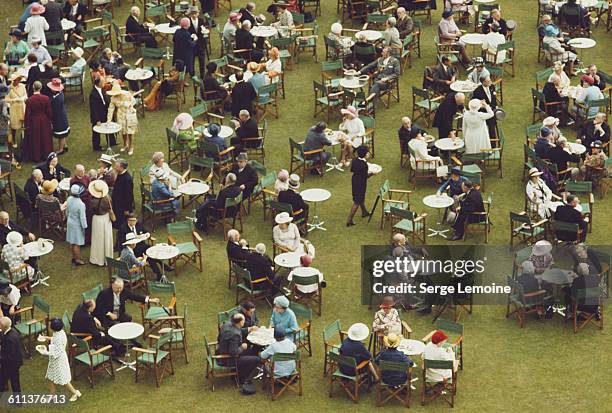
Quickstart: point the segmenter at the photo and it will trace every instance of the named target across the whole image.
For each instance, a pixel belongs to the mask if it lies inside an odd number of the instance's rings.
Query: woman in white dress
[[[46,379],[49,380],[50,392],[54,395],[56,391],[56,385],[65,386],[72,395],[69,400],[74,401],[81,397],[81,392],[73,387],[71,383],[71,374],[68,356],[66,350],[67,342],[67,338],[62,320],[58,318],[53,318],[50,322],[50,327],[53,331],[52,337],[44,336],[41,335],[42,338],[49,342],[48,348],[42,349],[38,352],[49,357]]]
[[[160,169],[164,171],[169,178],[170,186],[172,190],[176,190],[180,184],[184,183],[185,181],[184,177],[180,174],[169,167],[168,163],[165,162],[165,157],[163,152],[155,152],[152,156],[152,164],[149,170],[149,177],[151,185],[155,179],[155,173]]]
[[[537,212],[538,216],[543,219],[550,218],[552,214],[558,206],[563,204],[558,196],[554,195],[548,186],[540,177],[543,173],[534,167],[529,170],[529,180],[526,185],[526,195],[528,202],[528,208],[530,212]],[[553,198],[557,199],[559,201],[553,201]]]
[[[486,121],[494,116],[490,106],[486,102],[476,99],[472,99],[469,103],[469,110],[464,113],[462,123],[463,133],[465,144],[465,154],[480,154],[482,149],[491,149],[491,143],[487,126]],[[480,112],[480,108],[484,108],[487,112]]]
[[[282,63],[280,57],[280,52],[278,48],[274,47],[268,50],[268,59],[265,64],[267,74],[271,81],[271,83],[275,83],[279,82],[282,69]]]
[[[359,118],[357,109],[353,106],[349,106],[345,109],[340,109],[343,116],[343,120],[339,127],[341,134],[341,140],[340,140],[342,149],[340,163],[347,167],[351,164],[353,148],[353,139],[358,138],[363,138],[365,135],[365,127],[363,121]],[[355,145],[356,148],[361,145]],[[365,142],[361,142],[361,144],[365,144]]]
[[[433,156],[428,153],[428,146],[424,136],[419,132],[416,137],[410,140],[408,146],[415,153],[410,158],[411,167],[416,170],[435,170],[444,164],[441,158],[437,156]]]
[[[273,229],[273,239],[274,243],[281,247],[281,248],[290,252],[295,252],[304,253],[304,248],[301,242],[301,237],[297,225],[292,223],[293,218],[286,212],[278,213],[275,218],[276,225]]]
[[[113,236],[112,221],[115,221],[115,215],[112,209],[112,203],[108,196],[109,188],[106,182],[102,180],[96,180],[91,182],[88,189],[92,197],[90,207],[93,214],[91,228],[91,234],[90,263],[100,266],[105,266],[106,262],[106,257],[113,257]]]

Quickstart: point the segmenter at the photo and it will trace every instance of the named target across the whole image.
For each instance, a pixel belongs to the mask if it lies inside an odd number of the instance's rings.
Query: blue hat
[[[288,308],[289,306],[289,301],[286,296],[281,295],[276,297],[275,296],[273,303],[278,306],[284,308]]]
[[[451,16],[453,15],[453,11],[451,10],[446,10],[442,13],[442,17],[445,19],[446,19]]]
[[[72,185],[70,189],[70,194],[74,196],[80,196],[81,194],[84,190],[84,186],[75,183],[75,184]]]
[[[460,175],[462,174],[461,169],[457,168],[458,167],[453,167],[450,172],[451,174]]]
[[[219,125],[216,123],[211,123],[207,128],[208,132],[213,136],[217,136],[220,133],[221,129],[220,125]]]
[[[552,25],[547,25],[545,28],[545,36],[549,37],[553,37],[558,35],[558,32],[556,28]]]
[[[540,135],[543,137],[549,136],[552,132],[549,128],[546,127],[542,127],[540,130]]]
[[[279,326],[275,326],[274,329],[274,338],[277,340],[281,340],[285,338],[285,332],[283,327]]]

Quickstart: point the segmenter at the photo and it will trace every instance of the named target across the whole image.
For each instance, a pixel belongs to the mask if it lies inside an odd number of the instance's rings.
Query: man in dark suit
[[[126,224],[128,215],[135,210],[134,209],[133,180],[127,169],[128,167],[128,162],[123,159],[117,159],[115,163],[116,178],[112,196],[112,207],[116,217],[114,225],[117,228],[121,227]]]
[[[12,327],[12,323],[9,317],[0,317],[0,329],[3,335],[0,347],[0,392],[8,391],[8,382],[10,381],[12,394],[16,394],[21,393],[20,379],[19,372],[20,368],[23,364],[23,359],[21,351],[22,346],[20,333]]]
[[[78,34],[82,33],[84,21],[87,15],[87,7],[78,0],[69,0],[64,4],[63,13],[63,17],[67,19],[76,23],[76,27],[72,30]],[[68,33],[68,38],[70,38],[70,33]]]
[[[216,197],[210,197],[197,209],[196,214],[197,219],[196,224],[199,229],[206,232],[208,223],[208,216],[215,213],[216,210],[220,210],[224,208],[226,199],[234,198],[238,196],[242,191],[240,187],[236,185],[236,175],[233,173],[228,173],[225,179],[225,184],[219,192]],[[233,216],[236,212],[236,207],[232,207],[225,212],[227,217]]]
[[[236,30],[235,39],[236,50],[246,50],[242,52],[235,53],[239,56],[250,61],[259,62],[263,58],[264,54],[260,48],[256,47],[254,36],[250,32],[252,25],[251,20],[246,20],[242,22],[241,27]]]
[[[147,27],[139,22],[140,10],[137,6],[132,6],[130,10],[130,15],[127,19],[125,24],[126,30],[126,41],[140,44],[144,43],[147,48],[158,48],[157,42]]]
[[[540,105],[540,109],[544,111],[549,115],[559,117],[561,126],[569,125],[573,125],[574,121],[570,117],[568,112],[569,98],[561,96],[558,89],[561,83],[561,79],[558,75],[554,74],[550,76],[550,81],[546,82],[542,90],[546,103],[555,103],[553,104],[544,105],[541,101]]]
[[[255,26],[260,25],[263,21],[260,17],[255,14],[256,10],[256,4],[253,2],[248,2],[245,7],[241,8],[238,13],[242,15],[239,22],[243,22],[247,20],[251,21],[252,25]]]
[[[600,320],[601,316],[599,303],[599,299],[592,297],[585,299],[584,294],[587,289],[597,289],[600,285],[600,280],[599,276],[595,274],[591,274],[590,268],[587,263],[580,263],[576,269],[577,276],[573,281],[571,285],[562,289],[566,295],[565,299],[566,305],[569,309],[573,302],[573,300],[577,300],[578,312],[584,312],[594,314],[596,320]]]
[[[233,117],[238,118],[241,110],[246,110],[250,113],[253,113],[253,103],[257,97],[257,92],[251,83],[243,81],[243,73],[239,71],[236,75],[236,83],[231,93],[231,111]],[[253,135],[249,137],[254,137],[258,135]]]
[[[507,22],[501,17],[501,13],[497,8],[491,11],[490,17],[485,20],[482,27],[482,32],[487,35],[491,30],[491,28],[496,22],[499,27],[498,32],[506,36],[508,32]]]
[[[243,109],[239,111],[238,117],[238,121],[234,120],[233,122],[236,136],[230,139],[230,144],[236,148],[234,151],[239,153],[243,151],[243,148],[254,147],[259,144],[259,141],[244,141],[248,138],[255,138],[259,137],[259,131],[256,119],[252,117],[247,109]],[[247,84],[252,88],[251,84],[247,82],[241,82]],[[237,85],[234,89],[233,93],[235,93]]]
[[[207,43],[209,40],[208,34],[204,35],[203,30],[207,31],[209,27],[203,18],[200,17],[199,11],[197,6],[189,6],[189,17],[190,25],[188,30],[191,35],[195,34],[197,37],[196,45],[194,49],[194,57],[198,60],[200,75],[201,79],[204,76],[206,68],[206,62],[205,62],[207,50]],[[195,60],[194,65],[195,67]]]
[[[438,108],[434,116],[433,123],[432,125],[438,129],[440,139],[449,137],[451,130],[453,130],[453,124],[454,116],[462,109],[465,102],[465,95],[462,93],[449,92]]]
[[[63,30],[62,27],[61,22],[63,11],[61,5],[54,0],[49,0],[45,6],[45,11],[42,15],[45,19],[49,26],[48,32],[60,32]],[[56,43],[50,43],[47,41],[48,44],[59,44],[62,40],[57,39]]]
[[[122,249],[128,233],[132,233],[138,236],[148,233],[148,232],[133,213],[130,213],[127,217],[126,223],[118,227],[117,236],[117,240],[115,248],[118,251]],[[150,257],[147,258],[147,263],[151,268],[154,273],[161,277],[161,273],[160,269],[163,264],[166,271],[174,271],[173,267],[162,263],[161,261]],[[138,257],[145,255],[148,247],[144,240],[134,245],[133,251],[135,256]]]
[[[102,332],[102,324],[97,318],[93,316],[96,306],[94,299],[89,299],[78,305],[72,316],[71,325],[71,333],[77,333],[91,335],[93,344],[96,347],[102,347],[108,345],[112,345],[112,351],[115,356],[123,356],[125,353],[125,346],[119,342],[113,339]]]
[[[196,34],[191,34],[189,30],[191,23],[189,18],[185,17],[180,19],[179,24],[180,28],[173,34],[173,64],[176,64],[177,59],[185,62],[185,70],[192,78],[195,74],[194,65],[195,53],[198,43],[198,38]]]
[[[252,166],[248,164],[248,157],[246,153],[242,152],[236,158],[236,162],[231,171],[236,177],[236,185],[242,190],[243,196],[243,200],[246,200],[251,194],[254,188],[258,183],[259,179],[256,170]]]
[[[96,77],[93,82],[93,87],[89,97],[90,115],[90,122],[92,127],[106,122],[110,100],[106,95],[102,88],[103,86],[103,81],[101,77]],[[94,151],[101,151],[102,149],[100,145],[100,135],[96,132],[92,130],[92,144]],[[117,145],[115,135],[107,136],[109,146],[113,146]]]
[[[433,76],[434,86],[437,91],[443,94],[447,94],[451,91],[450,86],[457,78],[457,73],[456,69],[452,65],[449,56],[442,56],[441,61],[435,68],[433,72]]]
[[[473,95],[473,99],[485,100],[488,105],[489,105],[494,112],[497,107],[497,102],[495,88],[489,76],[486,76],[480,79],[481,84],[474,90]],[[486,120],[489,132],[489,135],[493,140],[497,135],[496,118],[494,116]],[[486,108],[482,108],[478,111],[486,112]]]
[[[473,188],[473,184],[469,181],[465,181],[462,185],[464,193],[464,197],[460,202],[460,208],[455,222],[453,226],[455,233],[449,240],[454,241],[459,240],[463,238],[466,222],[472,223],[481,221],[485,218],[481,216],[473,216],[472,213],[477,212],[485,212],[484,205],[481,193],[477,189]]]
[[[34,169],[31,176],[28,179],[24,185],[24,190],[28,195],[29,199],[31,203],[32,210],[34,210],[36,205],[36,198],[41,192],[41,187],[43,180],[43,175],[41,169]]]
[[[290,204],[294,213],[302,209],[302,212],[296,216],[295,214],[293,219],[301,219],[303,218],[307,220],[308,216],[308,210],[309,206],[303,199],[301,195],[297,191],[300,186],[300,179],[299,175],[295,174],[291,174],[288,181],[288,190],[280,191],[278,195],[278,201],[284,203]]]
[[[277,277],[274,271],[274,264],[270,258],[266,254],[266,248],[264,243],[260,243],[256,245],[255,252],[247,255],[246,264],[246,268],[250,273],[252,277],[256,279],[266,277],[271,284],[263,283],[258,286],[263,287],[272,287],[272,285],[279,287],[282,279],[281,277]]]
[[[587,222],[582,217],[581,213],[576,209],[579,205],[580,201],[578,197],[573,195],[568,195],[566,198],[566,204],[557,207],[554,216],[555,221],[563,222],[573,224],[578,224],[581,231],[579,242],[585,242],[587,230]],[[577,241],[577,234],[573,232],[556,231],[556,238],[563,241]]]
[[[250,253],[247,242],[246,240],[240,238],[240,233],[236,229],[232,229],[228,231],[228,241],[226,247],[226,252],[229,260],[235,261],[243,263],[242,267],[246,261],[247,257]]]
[[[0,211],[0,243],[3,247],[7,243],[6,238],[9,232],[14,231],[19,232],[24,238],[25,242],[34,241],[37,237],[32,233],[31,233],[21,226],[12,221],[7,211]]]
[[[95,305],[94,316],[100,321],[103,326],[108,327],[121,322],[131,322],[132,316],[126,313],[125,306],[127,300],[143,303],[159,303],[159,299],[140,295],[134,293],[130,290],[124,288],[124,283],[121,278],[117,278],[113,282],[111,286],[101,291],[96,298]]]
[[[220,84],[215,75],[218,67],[215,62],[209,62],[207,66],[207,71],[203,79],[203,87],[201,91],[201,96],[203,100],[216,100],[218,99],[224,101],[228,98],[228,91]]]
[[[401,118],[402,126],[398,130],[398,136],[403,149],[403,153],[408,153],[408,144],[410,140],[415,138],[419,134],[426,134],[426,131],[413,124],[411,119],[406,116]]]
[[[569,170],[568,172],[573,180],[577,180],[579,173],[579,168],[576,167],[568,168],[568,163],[571,162],[577,164],[579,163],[581,159],[579,155],[573,154],[564,149],[567,144],[567,138],[563,137],[559,137],[556,142],[556,144],[548,149],[545,155],[548,160],[553,163],[556,164],[558,172]]]

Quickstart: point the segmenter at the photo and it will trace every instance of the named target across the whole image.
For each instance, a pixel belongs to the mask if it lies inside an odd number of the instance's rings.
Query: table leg
[[[338,160],[338,159],[332,149],[332,156],[329,161],[326,165],[327,167],[326,172],[328,172],[335,169],[341,172],[344,172],[342,166]],[[342,149],[341,145],[339,145],[341,149],[339,150],[342,151]]]
[[[170,281],[165,274],[165,264],[160,260],[161,261],[161,265],[162,275],[160,278],[160,282],[163,283],[167,284],[171,283]]]
[[[137,362],[131,360],[130,344],[130,340],[126,340],[126,353],[123,360],[119,359],[118,361],[123,365],[116,369],[116,371],[120,371],[127,368],[131,369],[135,371],[136,370],[134,366]]]
[[[313,215],[314,215],[311,222],[307,224],[308,228],[308,232],[309,232],[315,229],[326,231],[327,229],[323,227],[323,226],[325,222],[320,220],[318,216],[316,211],[317,209],[317,204],[315,201],[313,208]]]
[[[35,273],[34,275],[33,282],[30,287],[34,287],[40,284],[45,286],[49,286],[49,283],[45,282],[51,277],[49,276],[44,274],[44,273],[41,268],[41,258],[39,258],[38,261],[38,268]]]
[[[447,237],[446,233],[450,231],[449,229],[444,229],[442,226],[441,219],[442,221],[441,212],[442,210],[438,208],[437,216],[438,214],[438,216],[436,224],[436,228],[430,228],[428,229],[431,233],[427,235],[430,237],[434,236],[438,236],[442,237],[446,239]]]

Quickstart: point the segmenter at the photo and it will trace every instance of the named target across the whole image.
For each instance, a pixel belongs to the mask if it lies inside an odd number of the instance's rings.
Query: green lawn
[[[174,376],[166,379],[159,390],[150,378],[136,384],[130,371],[118,372],[114,381],[102,379],[92,391],[82,379],[75,383],[84,395],[71,409],[94,411],[108,410],[121,411],[169,410],[224,411],[230,404],[236,411],[325,411],[345,409],[368,411],[374,407],[374,393],[368,394],[357,406],[340,394],[330,400],[327,395],[327,385],[321,374],[323,358],[321,336],[324,326],[339,318],[344,329],[356,321],[371,322],[372,312],[360,304],[359,245],[388,243],[389,231],[378,230],[378,216],[368,225],[357,217],[357,226],[347,229],[344,224],[351,203],[350,174],[333,171],[322,178],[309,176],[303,188],[324,187],[332,191],[332,198],[318,209],[329,231],[312,233],[309,238],[317,248],[316,266],[325,274],[328,284],[322,317],[315,317],[313,323],[314,355],[304,359],[304,397],[284,396],[273,404],[263,391],[250,398],[240,396],[230,382],[218,384],[214,394],[204,378],[203,334],[216,339],[216,313],[234,306],[234,291],[227,289],[227,264],[223,238],[219,229],[204,238],[204,272],[186,270],[176,278],[179,308],[186,302],[189,306],[189,324],[190,364],[176,363]],[[612,400],[608,393],[611,332],[588,329],[576,335],[558,318],[543,324],[531,319],[521,331],[515,321],[504,319],[505,307],[476,307],[474,314],[465,319],[465,368],[459,376],[455,411],[556,411],[569,408],[574,411],[607,411]],[[504,83],[506,119],[501,125],[506,135],[504,179],[491,172],[487,177],[486,190],[495,192],[490,243],[500,245],[508,244],[508,212],[523,209],[522,173],[524,129],[531,121],[530,89],[533,85],[533,73],[543,67],[537,60],[537,38],[535,27],[536,2],[501,0],[504,17],[519,22],[515,36],[518,62],[515,77],[505,76]],[[377,161],[385,170],[369,181],[368,206],[372,206],[378,187],[388,178],[394,187],[408,189],[407,170],[399,168],[397,134],[401,116],[410,114],[410,87],[421,86],[423,67],[435,63],[433,40],[435,26],[425,24],[422,36],[423,54],[401,78],[401,102],[377,111]],[[286,73],[287,99],[281,101],[280,119],[271,121],[266,145],[268,170],[288,167],[289,150],[287,137],[302,140],[307,130],[315,121],[312,117],[312,80],[319,79],[320,66],[304,55],[300,63]],[[57,243],[55,252],[42,262],[51,276],[49,288],[36,288],[34,292],[50,302],[53,315],[61,316],[64,310],[72,311],[79,301],[81,292],[107,280],[107,271],[85,266],[71,270],[69,249],[65,243]],[[67,102],[72,132],[68,140],[70,152],[62,157],[62,164],[71,169],[75,163],[84,163],[88,169],[96,165],[96,154],[91,151],[88,106],[72,95]],[[136,153],[129,159],[130,169],[137,170],[145,164],[154,150],[167,150],[164,128],[170,126],[176,114],[174,103],[168,103],[161,112],[147,113],[136,139]],[[26,393],[42,393],[48,389],[44,379],[47,359],[36,354],[22,369],[22,387]],[[263,241],[271,248],[271,223],[262,221],[261,208],[257,206],[245,221],[244,236],[252,245]],[[598,42],[597,48],[585,51],[584,62],[594,62],[609,74],[612,42],[611,34],[598,27],[593,36]],[[596,226],[589,236],[589,243],[607,243],[612,226],[605,212],[611,203],[609,198],[595,201]],[[5,0],[1,14],[3,42],[8,31],[7,21],[13,24],[22,12],[21,1]],[[431,331],[431,317],[422,317],[411,313],[406,316],[417,339]],[[327,33],[331,23],[337,19],[334,1],[323,2],[323,16],[318,19],[322,33]],[[421,204],[422,197],[433,192],[433,186],[419,187],[412,197],[413,209],[436,214]],[[125,1],[116,10],[119,25],[123,25],[131,2]],[[22,185],[32,165],[25,165],[14,181]],[[268,320],[269,309],[261,307],[259,320]],[[324,47],[320,37],[318,56],[323,61]],[[134,305],[128,309],[139,320],[139,309]],[[444,407],[440,401],[426,407],[431,410]],[[218,55],[218,40],[214,31],[214,54]],[[264,12],[268,2],[258,1],[259,9]],[[158,229],[156,236],[163,241],[166,232]],[[187,108],[194,101],[189,87]],[[413,407],[420,408],[414,391]],[[137,56],[126,56],[127,62],[134,62]],[[566,134],[572,138],[575,131],[567,129]],[[22,304],[31,303],[31,297],[25,297]],[[471,243],[483,242],[478,238],[470,238]],[[439,19],[439,9],[434,18],[434,25]],[[335,127],[340,119],[335,118],[331,123]]]

